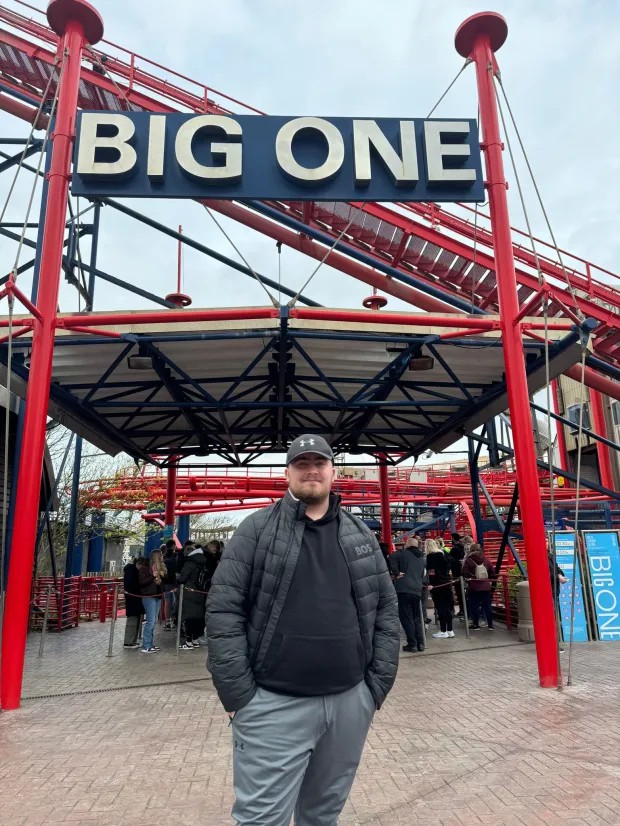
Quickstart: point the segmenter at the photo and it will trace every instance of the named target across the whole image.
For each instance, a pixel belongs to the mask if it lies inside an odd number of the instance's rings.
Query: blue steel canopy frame
[[[63,270],[68,281],[77,287],[77,281],[72,271],[77,267],[82,280],[89,274],[89,285],[82,293],[87,302],[92,299],[94,292],[94,279],[98,278],[167,308],[173,309],[176,305],[166,299],[96,267],[92,260],[88,265],[80,256],[75,254],[76,248],[71,246],[74,237],[92,236],[92,247],[96,250],[99,239],[101,206],[109,206],[121,213],[225,265],[231,269],[250,277],[273,289],[308,306],[321,307],[318,302],[240,263],[196,240],[117,201],[106,197],[94,200],[77,215],[72,215],[66,224],[69,234],[64,243],[71,254],[63,258]],[[44,141],[36,140],[22,153],[12,156],[0,150],[0,156],[6,159],[0,166],[0,173],[11,168],[22,160],[21,168],[44,178],[45,173],[24,162],[25,158],[45,149]],[[19,243],[20,236],[9,231],[16,226],[11,223],[3,221],[0,225],[0,234]],[[16,275],[33,268],[36,258],[18,267]],[[85,223],[80,219],[94,209],[93,223]],[[23,245],[34,249],[38,245],[32,239],[24,238]],[[16,138],[0,139],[0,145],[16,143]],[[0,278],[0,286],[8,280],[7,275]],[[32,223],[27,228],[38,228],[40,224]],[[79,218],[79,229],[75,228]],[[71,210],[71,198],[68,204]],[[92,302],[87,308],[92,309]],[[0,83],[0,91],[4,91]],[[26,142],[19,140],[22,145]]]
[[[280,308],[276,325],[263,329],[188,331],[184,333],[121,333],[118,339],[76,334],[56,337],[56,351],[60,356],[65,347],[96,348],[106,355],[105,369],[91,379],[76,381],[54,380],[51,392],[52,401],[92,432],[136,458],[151,460],[155,454],[164,465],[168,457],[213,454],[234,465],[246,465],[266,451],[282,452],[292,438],[310,430],[327,434],[336,452],[359,453],[387,452],[396,463],[432,447],[438,438],[455,440],[478,411],[500,403],[506,387],[500,373],[487,379],[483,372],[473,380],[462,379],[451,364],[459,353],[462,364],[470,364],[459,348],[475,348],[480,354],[502,347],[498,338],[441,339],[439,335],[355,332],[326,329],[299,329],[289,324],[288,308]],[[255,343],[242,368],[229,375],[190,374],[165,348],[172,344],[221,347],[224,353],[243,340]],[[336,352],[345,346],[358,346],[362,360],[365,345],[383,348],[388,363],[363,375],[330,374],[317,359],[316,352]],[[431,347],[443,371],[433,380],[407,370],[411,359]],[[551,365],[574,347],[579,336],[576,330],[550,346]],[[544,359],[543,345],[527,341],[524,345],[529,374],[535,373]],[[149,355],[153,369],[145,376],[124,370],[130,355]],[[17,389],[30,379],[26,364],[14,363],[13,370]],[[23,336],[12,344],[17,352],[27,350],[30,340]],[[0,363],[6,365],[6,347],[0,347]],[[449,388],[458,388],[458,395],[449,396]],[[182,325],[183,309],[177,317]]]

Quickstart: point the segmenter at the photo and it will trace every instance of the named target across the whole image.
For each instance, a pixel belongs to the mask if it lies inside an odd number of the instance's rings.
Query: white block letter
[[[201,115],[186,120],[178,130],[175,142],[175,153],[178,164],[189,177],[198,179],[204,182],[217,184],[237,181],[241,178],[242,170],[242,144],[238,142],[223,142],[211,144],[211,155],[224,155],[224,164],[220,166],[208,166],[201,164],[195,159],[192,149],[192,142],[197,133],[202,130],[218,133],[222,132],[228,137],[242,137],[242,129],[238,122],[229,117],[212,115]]]
[[[127,115],[98,112],[83,114],[81,118],[76,173],[82,176],[115,177],[126,176],[134,170],[137,158],[136,150],[127,142],[135,135],[135,125]],[[118,156],[114,161],[96,161],[95,156],[98,149],[113,150]],[[112,131],[112,135],[99,135],[100,127],[107,127],[107,132]]]
[[[476,170],[469,168],[444,168],[443,156],[452,156],[469,157],[471,148],[465,143],[443,143],[441,139],[444,133],[468,134],[470,130],[469,122],[460,121],[449,122],[444,121],[424,121],[425,146],[428,178],[428,184],[439,183],[455,183],[474,182],[476,178]]]
[[[344,143],[341,133],[334,125],[323,119],[311,117],[302,117],[291,120],[280,129],[276,137],[276,158],[278,164],[285,174],[296,180],[311,184],[319,184],[328,181],[337,175],[344,161],[345,154]],[[303,166],[297,162],[292,153],[292,144],[296,134],[306,130],[311,130],[319,134],[327,142],[327,158],[320,166],[312,168]]]
[[[415,184],[418,180],[418,166],[414,124],[412,121],[400,121],[400,142],[401,158],[397,153],[374,120],[353,120],[355,181],[356,186],[369,186],[372,174],[370,147],[372,145],[392,177],[395,186],[405,186]]]
[[[164,175],[165,145],[166,123],[166,115],[151,115],[149,119],[149,138],[147,162],[147,176],[152,179],[163,179]]]

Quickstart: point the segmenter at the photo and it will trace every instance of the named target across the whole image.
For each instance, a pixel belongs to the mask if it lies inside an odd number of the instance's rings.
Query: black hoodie
[[[429,582],[425,572],[426,564],[424,552],[418,548],[412,546],[400,550],[391,555],[389,559],[389,569],[391,574],[395,576],[394,585],[397,594],[402,593],[410,593],[421,596],[423,586]]]
[[[352,688],[364,678],[365,664],[358,615],[348,566],[338,539],[339,499],[331,493],[329,510],[321,519],[314,521],[306,517],[300,553],[284,605],[263,665],[255,676],[257,684],[274,692],[299,696],[311,696],[340,693]]]

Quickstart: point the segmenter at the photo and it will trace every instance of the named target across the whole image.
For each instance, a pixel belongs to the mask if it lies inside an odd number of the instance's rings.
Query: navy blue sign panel
[[[450,120],[394,119],[245,116],[91,112],[80,112],[78,118],[72,187],[73,195],[100,196],[233,199],[237,200],[422,201],[448,202],[485,200],[476,120]]]

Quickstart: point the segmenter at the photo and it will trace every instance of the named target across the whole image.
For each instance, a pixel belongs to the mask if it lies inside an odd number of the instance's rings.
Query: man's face
[[[322,502],[328,497],[336,472],[331,461],[317,454],[309,453],[299,457],[286,468],[285,474],[292,494],[297,498],[307,504],[316,504]]]

